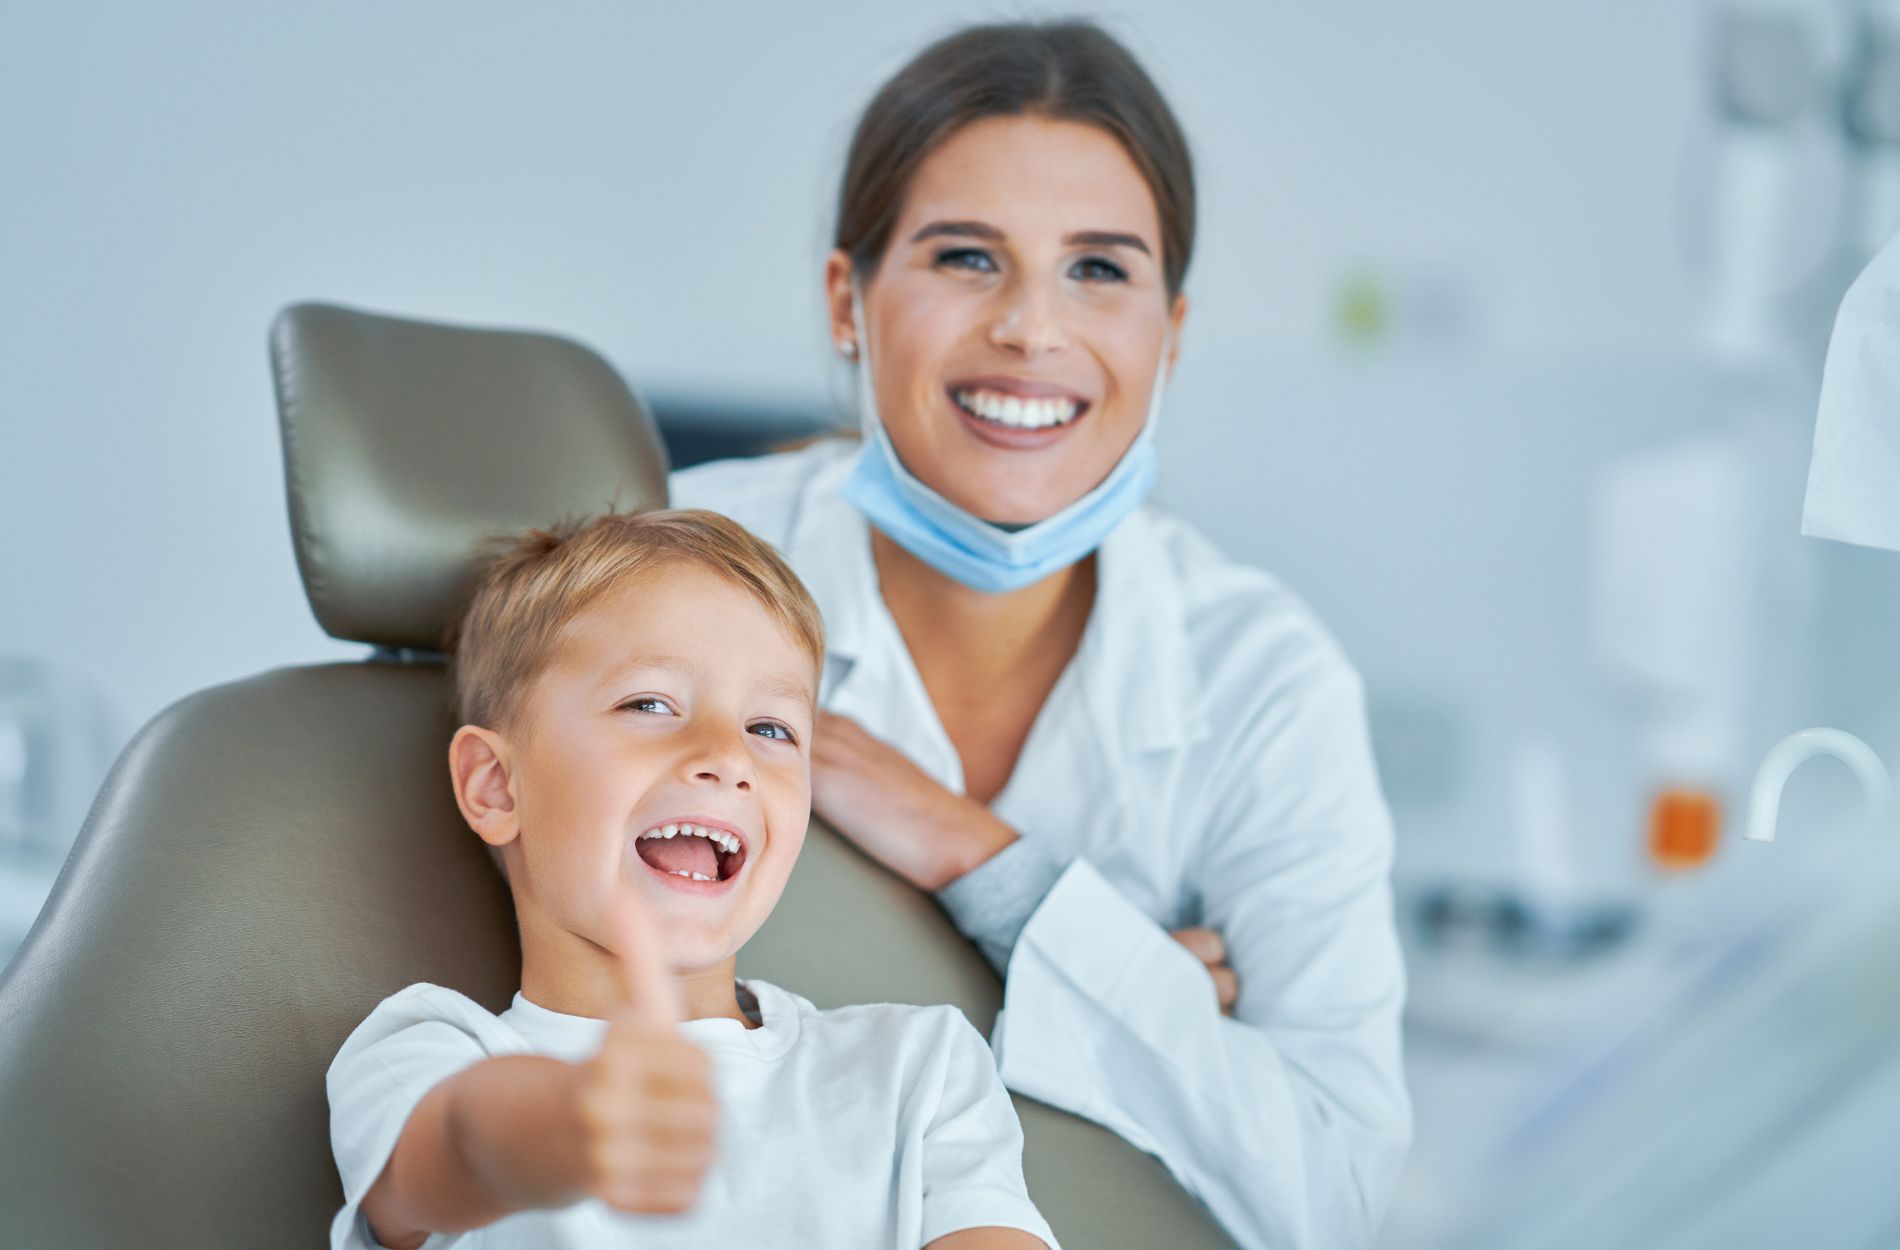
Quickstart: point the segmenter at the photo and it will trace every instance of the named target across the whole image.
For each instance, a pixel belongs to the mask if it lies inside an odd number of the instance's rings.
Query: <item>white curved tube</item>
[[[1870,817],[1883,824],[1891,809],[1894,788],[1888,771],[1865,741],[1844,731],[1828,728],[1810,728],[1787,736],[1767,753],[1754,778],[1743,836],[1750,841],[1771,842],[1775,839],[1780,799],[1791,773],[1804,762],[1818,755],[1830,755],[1847,764],[1859,780]]]

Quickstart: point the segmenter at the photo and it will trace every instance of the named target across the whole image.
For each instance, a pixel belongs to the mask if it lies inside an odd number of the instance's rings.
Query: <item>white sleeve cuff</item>
[[[1041,1238],[1050,1250],[1060,1250],[1055,1236],[1031,1200],[1022,1194],[1001,1186],[970,1186],[931,1193],[927,1198],[923,1215],[921,1245],[926,1246],[938,1238],[967,1229],[992,1226],[1019,1229]]]
[[[936,890],[935,896],[959,931],[974,942],[1000,975],[1005,972],[1018,937],[1065,869],[1064,862],[1038,843],[1020,836],[1015,842],[959,878]]]

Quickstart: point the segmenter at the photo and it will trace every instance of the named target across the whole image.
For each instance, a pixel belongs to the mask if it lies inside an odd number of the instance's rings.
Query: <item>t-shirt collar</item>
[[[759,1028],[748,1028],[738,1020],[722,1017],[684,1021],[679,1025],[683,1034],[710,1051],[770,1060],[783,1054],[796,1041],[802,1025],[796,997],[763,980],[740,978],[739,983],[758,1001],[762,1022]],[[576,1062],[596,1054],[609,1024],[606,1020],[558,1012],[535,1003],[518,990],[502,1018],[526,1039],[536,1052]]]

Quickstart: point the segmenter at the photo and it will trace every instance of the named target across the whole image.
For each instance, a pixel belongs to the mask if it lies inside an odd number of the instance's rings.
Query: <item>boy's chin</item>
[[[750,926],[741,931],[734,917],[669,916],[664,920],[674,967],[683,972],[712,969],[733,959],[758,926]]]
[[[647,893],[658,922],[666,934],[674,967],[682,971],[714,968],[731,959],[754,937],[773,911],[783,891],[783,884],[760,880],[723,896],[697,897],[667,889],[662,883]],[[760,890],[769,885],[771,898],[760,897]]]

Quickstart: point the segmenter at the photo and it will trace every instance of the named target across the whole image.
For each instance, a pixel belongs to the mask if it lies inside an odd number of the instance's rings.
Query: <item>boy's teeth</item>
[[[669,839],[683,834],[703,837],[727,853],[735,853],[740,850],[742,843],[738,837],[727,832],[686,823],[678,824],[671,823],[660,826],[640,835],[640,840],[655,838]]]
[[[1077,415],[1078,406],[1074,401],[1063,399],[1027,399],[978,390],[957,391],[955,398],[959,405],[982,418],[1021,428],[1039,428],[1067,423]]]

